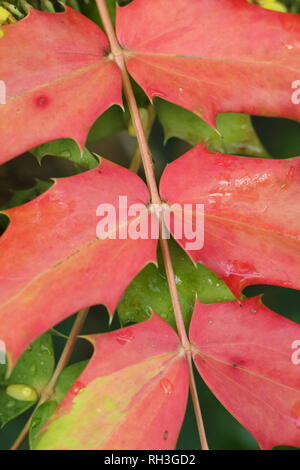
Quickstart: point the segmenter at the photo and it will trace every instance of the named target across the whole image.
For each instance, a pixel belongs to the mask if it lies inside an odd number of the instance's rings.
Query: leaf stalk
[[[126,65],[125,53],[118,41],[107,7],[105,0],[96,0],[100,16],[111,47],[111,56],[119,67],[121,73],[124,92],[127,102],[136,134],[146,178],[147,184],[150,192],[152,204],[162,204],[155,177],[153,160],[144,129]],[[173,307],[176,324],[179,336],[186,355],[189,369],[190,385],[190,391],[194,407],[195,413],[202,450],[208,450],[208,446],[196,387],[192,364],[191,349],[191,345],[187,336],[182,313],[169,246],[167,240],[160,237],[160,243]]]

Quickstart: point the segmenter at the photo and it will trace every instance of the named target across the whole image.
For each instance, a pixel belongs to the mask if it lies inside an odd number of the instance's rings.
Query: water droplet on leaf
[[[294,405],[291,410],[291,416],[294,422],[297,429],[300,429],[300,401],[297,401]]]
[[[74,395],[78,395],[85,386],[84,385],[84,384],[78,381],[70,388],[70,393],[72,393]]]
[[[173,391],[173,385],[168,379],[164,378],[160,380],[160,385],[162,389],[166,395],[170,395]]]
[[[6,403],[5,407],[6,405],[6,408],[10,408],[9,409],[14,407],[16,402],[12,400],[10,400]]]
[[[62,157],[69,158],[71,157],[71,152],[67,150],[64,150],[60,152],[60,154]]]
[[[34,418],[31,425],[32,428],[35,428],[40,425],[41,421],[41,418]]]
[[[130,342],[134,339],[134,336],[131,330],[127,329],[129,330],[120,331],[116,338],[117,342],[122,345],[126,344]]]

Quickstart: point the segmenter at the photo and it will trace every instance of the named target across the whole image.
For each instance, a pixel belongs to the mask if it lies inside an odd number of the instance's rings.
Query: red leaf
[[[0,39],[0,54],[3,59],[0,64],[0,78],[6,84],[7,104],[0,106],[0,135],[1,143],[0,164],[31,148],[51,140],[71,137],[83,146],[91,126],[98,116],[114,103],[121,104],[121,79],[117,65],[105,57],[109,47],[108,40],[102,31],[93,22],[68,7],[64,13],[53,14],[30,9],[29,16],[13,25],[4,26],[4,37]]]
[[[190,329],[190,337],[195,349],[195,362],[200,373],[213,392],[224,405],[255,437],[263,449],[269,449],[277,445],[300,446],[300,382],[298,366],[292,363],[293,343],[300,338],[300,326],[272,312],[262,304],[258,298],[244,300],[240,306],[237,302],[229,302],[211,305],[202,305],[197,301]]]
[[[186,406],[188,390],[188,373],[187,364],[177,336],[170,326],[155,315],[149,320],[133,326],[101,335],[91,337],[95,347],[95,352],[88,366],[70,390],[59,407],[42,430],[42,434],[36,449],[91,450],[89,449],[146,450],[174,449],[182,423]]]
[[[267,11],[250,4],[245,0],[135,0],[127,6],[117,9],[117,29],[119,40],[126,49],[128,71],[150,97],[158,96],[193,111],[210,124],[215,126],[215,116],[221,112],[235,112],[286,117],[300,119],[300,107],[293,104],[291,100],[293,82],[299,79],[300,49],[299,41],[300,29],[300,20],[299,15]]]
[[[156,240],[110,239],[96,239],[96,227],[101,219],[95,215],[99,203],[112,204],[118,210],[119,195],[128,195],[128,205],[136,202],[147,204],[149,200],[148,190],[142,180],[131,172],[104,159],[98,168],[72,177],[59,179],[48,191],[36,199],[24,205],[4,212],[10,217],[10,225],[0,239],[1,262],[0,267],[0,337],[6,344],[9,358],[12,365],[26,346],[32,342],[36,337],[63,319],[82,308],[101,303],[105,304],[112,314],[124,290],[137,273],[148,263],[156,259]]]
[[[160,185],[161,197],[170,204],[177,203],[183,204],[190,203],[205,204],[205,229],[204,248],[189,252],[191,258],[206,265],[223,279],[237,296],[249,284],[265,283],[300,289],[300,220],[299,216],[300,178],[300,158],[267,161],[263,159],[232,156],[210,152],[200,145],[196,147],[169,165],[163,174]],[[187,239],[177,240],[185,248]]]

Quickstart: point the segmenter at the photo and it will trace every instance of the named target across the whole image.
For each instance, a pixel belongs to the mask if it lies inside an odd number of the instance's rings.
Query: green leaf
[[[53,184],[49,181],[37,180],[36,185],[28,189],[22,190],[18,190],[14,192],[8,202],[4,204],[0,207],[0,210],[8,209],[14,207],[24,204],[34,199],[41,194],[47,190]]]
[[[55,410],[58,404],[55,400],[51,400],[44,403],[34,412],[31,423],[29,435],[29,439],[30,449],[33,449],[37,441],[39,431],[45,422],[48,420]]]
[[[55,410],[57,406],[72,385],[87,365],[88,361],[82,361],[71,365],[65,368],[60,375],[57,382],[55,391],[55,395],[52,400],[48,401],[44,403],[34,412],[29,433],[29,439],[30,447],[32,450],[35,446],[38,437],[39,431],[43,425],[45,423]]]
[[[92,169],[98,166],[98,161],[88,149],[84,147],[83,152],[75,141],[71,139],[59,139],[54,141],[48,142],[36,147],[30,151],[37,159],[40,164],[44,156],[53,156],[62,157],[75,163],[87,169]]]
[[[56,392],[55,399],[57,403],[59,403],[72,385],[87,365],[88,361],[80,361],[69,366],[64,369],[60,375],[57,381],[56,388]]]
[[[158,98],[155,102],[157,112],[160,120],[163,127],[166,141],[172,137],[176,137],[186,141],[193,146],[203,141],[208,149],[212,151],[224,153],[255,156],[258,157],[268,157],[269,155],[258,138],[252,125],[250,116],[244,114],[232,113],[225,113],[217,115],[217,127],[220,134],[194,114],[178,106]]]
[[[41,391],[49,381],[52,375],[54,367],[54,356],[52,342],[52,334],[46,333],[34,342],[24,353],[18,362],[10,377],[5,380],[6,365],[0,365],[0,422],[2,426],[32,406],[33,401],[25,401],[16,399],[6,393],[7,387],[14,385],[23,385],[29,387],[35,391],[38,397]]]
[[[148,265],[134,280],[127,289],[118,307],[118,313],[122,324],[133,322],[139,322],[149,318],[152,310],[159,315],[174,328],[175,323],[172,304],[169,292],[165,271],[163,265],[161,254],[158,254],[159,266],[158,270],[153,264]],[[235,298],[231,292],[223,282],[213,273],[207,268],[200,264],[194,265],[178,244],[171,240],[170,247],[179,295],[186,325],[188,325],[193,311],[196,296],[204,303],[209,303],[229,301]]]
[[[104,138],[115,134],[123,130],[127,129],[128,124],[129,120],[129,116],[128,112],[124,112],[119,106],[114,106],[109,109],[97,119],[90,131],[88,138],[88,143],[92,143]]]
[[[30,151],[37,159],[40,164],[42,160],[46,155],[61,157],[65,158],[87,169],[93,169],[98,165],[98,161],[90,151],[85,147],[82,152],[76,141],[70,139],[60,139],[40,145]],[[88,136],[87,142],[92,143],[127,129],[129,118],[128,112],[124,112],[119,106],[113,106],[97,119],[92,127]]]

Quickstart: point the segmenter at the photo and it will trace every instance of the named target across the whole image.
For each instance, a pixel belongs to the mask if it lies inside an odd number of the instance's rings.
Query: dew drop
[[[260,211],[262,214],[266,213],[266,212],[268,209],[268,205],[266,205],[260,209]]]
[[[70,393],[76,396],[77,395],[79,394],[84,387],[84,384],[78,381],[70,388]]]
[[[6,403],[5,408],[9,408],[10,409],[14,407],[16,403],[14,400],[10,400]]]
[[[40,425],[41,421],[41,418],[37,418],[33,419],[31,426],[33,428],[35,428]]]
[[[50,349],[45,345],[41,345],[40,349],[42,352],[47,354],[50,355],[51,353]]]
[[[300,401],[297,401],[292,408],[290,413],[294,423],[297,429],[300,429]]]
[[[163,435],[163,439],[166,440],[168,439],[169,432],[167,430],[165,431],[164,431]]]
[[[212,325],[214,323],[213,320],[209,320],[208,323],[210,325]]]
[[[160,380],[160,385],[165,394],[168,395],[172,394],[173,390],[173,385],[168,379],[164,378]]]
[[[32,364],[29,369],[29,371],[33,376],[36,372],[36,365],[34,364]]]
[[[288,171],[286,176],[284,184],[281,186],[280,190],[283,191],[287,190],[293,182],[295,176],[295,172],[296,168],[293,166],[291,166]]]
[[[122,331],[117,335],[116,339],[119,344],[123,345],[131,342],[134,338],[134,336],[131,330],[129,329]]]
[[[152,281],[150,281],[148,287],[149,285],[149,289],[153,292],[160,292],[160,290],[159,286],[157,286],[156,282]]]
[[[67,150],[64,150],[60,152],[60,154],[62,157],[69,158],[71,157],[71,152]]]
[[[14,407],[16,402],[14,400],[10,400],[6,403],[5,407],[10,409]]]

